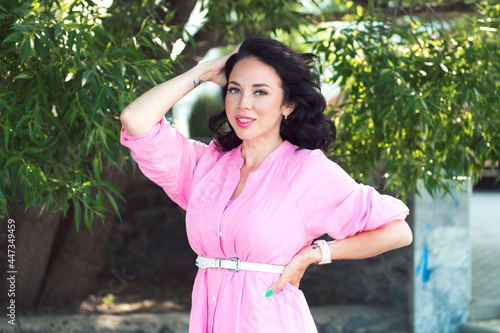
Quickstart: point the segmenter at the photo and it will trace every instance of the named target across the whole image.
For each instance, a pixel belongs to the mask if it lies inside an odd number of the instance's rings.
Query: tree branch
[[[191,43],[187,43],[184,50],[181,54],[182,64],[175,66],[175,73],[181,73],[195,66],[206,54],[210,49],[223,46],[225,45],[224,35],[224,31],[218,31],[218,29],[212,25],[206,25],[197,32],[193,37],[195,47],[193,47]],[[211,29],[207,29],[208,26],[212,27]]]
[[[380,9],[380,15],[390,15],[396,17],[404,16],[411,12],[411,16],[421,16],[426,15],[430,10],[434,14],[441,13],[445,14],[450,13],[471,13],[476,11],[477,7],[472,3],[468,3],[463,0],[457,2],[433,3],[424,2],[423,4],[413,5],[414,1],[408,6],[404,6],[400,3],[396,2],[396,6],[390,7],[386,4],[381,4],[374,9]],[[342,19],[347,14],[344,12],[333,12],[331,13],[323,14],[323,21],[337,21]],[[364,8],[368,8],[368,1],[364,0],[356,0],[354,3]],[[306,15],[306,17],[313,17],[313,19],[319,21],[316,15]]]
[[[214,22],[208,21],[193,38],[195,47],[188,43],[181,55],[182,64],[175,66],[175,72],[181,73],[195,66],[206,54],[210,49],[226,45],[227,41],[225,37],[227,33],[225,29],[220,27]],[[411,14],[411,16],[419,16],[426,15],[430,9],[434,14],[439,13],[459,12],[464,13],[475,12],[477,6],[467,3],[463,0],[459,2],[452,2],[432,4],[427,3],[420,5],[403,6],[398,2],[395,8],[390,7],[385,4],[381,4],[376,9],[382,9],[381,15],[390,15],[394,17],[399,17]],[[300,17],[308,22],[316,24],[321,22],[330,21],[339,21],[347,14],[344,12],[333,12],[325,14],[302,14]],[[259,32],[242,23],[241,25],[247,36]],[[368,8],[368,0],[355,0],[355,4]],[[240,23],[232,27],[232,31],[238,31]],[[171,0],[170,3],[182,2],[184,0]],[[265,27],[261,27],[261,31],[266,31]],[[428,6],[432,6],[431,10]]]
[[[174,11],[175,11],[175,15],[169,23],[171,25],[179,26],[181,28],[178,30],[182,30],[186,24],[197,2],[196,0],[169,0],[165,2],[168,9]],[[165,17],[166,13],[162,13],[162,17]]]

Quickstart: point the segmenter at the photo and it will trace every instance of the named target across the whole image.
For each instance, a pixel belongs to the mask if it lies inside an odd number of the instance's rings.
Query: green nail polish
[[[272,289],[268,291],[265,296],[268,297],[274,294],[274,292]]]

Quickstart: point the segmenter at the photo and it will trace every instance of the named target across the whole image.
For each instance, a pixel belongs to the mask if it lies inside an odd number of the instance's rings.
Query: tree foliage
[[[460,21],[431,23],[418,20],[389,22],[380,20],[372,16],[367,18],[362,11],[358,21],[344,28],[324,27],[317,31],[325,37],[314,42],[313,49],[324,57],[323,69],[332,75],[327,76],[330,82],[338,82],[345,96],[345,102],[335,110],[342,146],[340,153],[348,157],[348,168],[354,177],[367,182],[383,183],[386,190],[395,190],[405,198],[411,191],[417,191],[417,183],[421,180],[429,193],[435,194],[439,189],[449,193],[450,186],[472,175],[475,181],[483,171],[486,161],[494,165],[499,162],[500,134],[496,129],[500,126],[500,69],[499,6],[482,3],[478,15],[460,17]]]
[[[10,1],[0,6],[1,15],[0,38],[3,42],[0,57],[0,122],[2,126],[0,165],[0,203],[3,213],[7,213],[7,206],[22,201],[26,207],[37,205],[44,210],[61,210],[65,213],[73,206],[77,228],[82,220],[89,228],[95,216],[103,216],[105,200],[109,200],[119,214],[113,195],[123,198],[113,185],[101,178],[102,171],[110,167],[119,168],[123,153],[119,145],[119,113],[139,92],[166,79],[173,72],[169,46],[170,36],[163,26],[148,18],[142,21],[140,28],[135,34],[120,37],[107,31],[101,23],[111,15],[91,2],[75,1],[68,6],[50,1]],[[160,60],[153,59],[145,54],[154,54]]]
[[[497,162],[500,140],[498,132],[499,76],[498,3],[494,1],[473,3],[436,1],[430,4],[426,1],[331,1],[267,0],[203,1],[194,23],[189,19],[197,0],[122,0],[105,7],[91,0],[58,1],[38,0],[5,0],[0,6],[0,148],[0,208],[5,215],[9,205],[39,206],[46,211],[62,210],[65,214],[72,208],[78,228],[82,220],[89,228],[96,217],[103,216],[106,201],[110,201],[118,214],[114,197],[122,197],[112,185],[101,178],[106,168],[118,168],[129,155],[119,144],[119,114],[126,105],[150,87],[195,64],[211,48],[239,42],[251,34],[270,35],[293,42],[303,50],[309,48],[321,56],[323,73],[327,81],[341,83],[346,102],[332,113],[338,124],[342,147],[339,152],[346,157],[346,167],[357,179],[369,181],[384,179],[386,190],[397,189],[404,195],[415,189],[420,178],[430,192],[448,188],[448,181],[454,177],[480,174],[486,161]],[[443,14],[443,7],[460,6],[460,21]],[[343,28],[323,22],[334,20],[353,21]],[[173,48],[184,40],[182,52]]]

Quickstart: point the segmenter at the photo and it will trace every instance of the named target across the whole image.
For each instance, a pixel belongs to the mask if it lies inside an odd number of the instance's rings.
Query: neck
[[[251,171],[257,169],[262,162],[277,148],[283,143],[283,139],[279,136],[278,139],[271,142],[257,142],[243,141],[242,146],[242,156],[244,160],[244,168]]]

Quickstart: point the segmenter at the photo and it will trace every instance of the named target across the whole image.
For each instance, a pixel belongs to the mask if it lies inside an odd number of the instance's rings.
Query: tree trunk
[[[65,218],[60,213],[45,212],[40,215],[40,208],[32,207],[25,211],[21,206],[9,208],[9,217],[15,221],[15,230],[16,260],[15,264],[16,276],[16,307],[20,309],[28,309],[37,306],[66,304],[85,297],[90,291],[105,261],[106,250],[113,227],[119,220],[109,203],[106,208],[112,211],[104,216],[104,226],[98,218],[94,221],[91,232],[83,225],[77,233],[73,215],[70,210]],[[122,194],[127,186],[127,175],[132,170],[129,162],[124,168],[125,174],[114,168],[103,173],[102,178],[113,184]],[[121,212],[125,206],[120,199],[115,198]],[[2,227],[2,233],[6,233],[6,228]]]
[[[104,263],[109,239],[114,226],[120,220],[109,203],[106,208],[112,210],[104,215],[104,226],[98,218],[94,221],[91,232],[83,226],[78,232],[75,226],[73,215],[68,214],[67,218],[62,222],[57,234],[49,264],[39,294],[38,305],[55,305],[66,304],[72,301],[84,298],[90,291]],[[101,176],[114,185],[119,191],[123,193],[127,184],[125,175],[114,167]],[[121,211],[124,205],[119,199],[115,198]],[[130,168],[127,164],[125,172]]]
[[[58,231],[49,264],[41,286],[39,297],[37,301],[38,305],[59,305],[64,304],[72,300],[84,298],[91,289],[97,275],[101,269],[104,259],[109,237],[116,221],[112,214],[108,214],[105,218],[105,223],[104,225],[98,221],[94,222],[91,233],[86,227],[80,228],[77,232],[73,218],[68,218],[63,221]]]
[[[54,239],[62,217],[62,213],[43,213],[41,216],[39,207],[32,207],[25,211],[20,207],[12,208],[9,214],[11,218],[15,221],[15,239],[16,253],[15,270],[17,271],[16,278],[16,306],[20,308],[30,307],[34,304],[44,277],[52,250]]]

